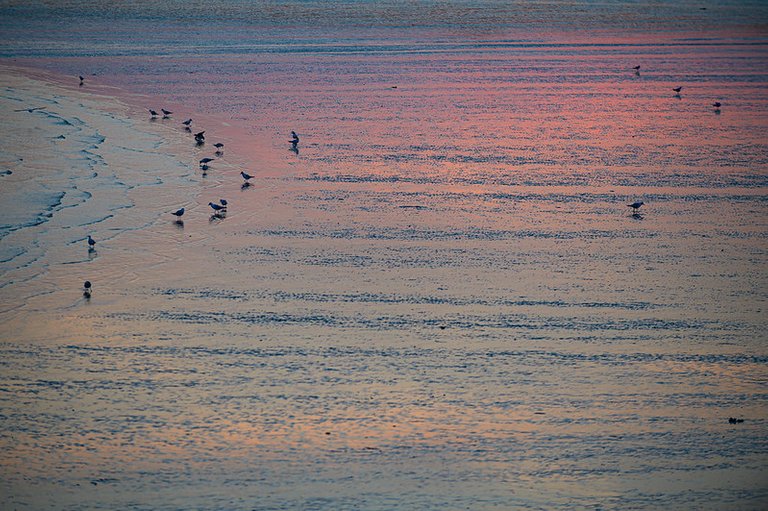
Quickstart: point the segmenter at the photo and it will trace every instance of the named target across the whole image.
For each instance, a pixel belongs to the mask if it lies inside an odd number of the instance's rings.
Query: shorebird
[[[89,246],[89,249],[94,249],[96,242],[91,236],[92,235],[88,235],[87,238],[87,242]]]
[[[205,166],[210,162],[215,160],[212,158],[207,157],[202,159],[199,162],[200,166]]]
[[[156,118],[158,115],[158,113],[152,109],[149,109],[150,115],[151,113],[152,118]]]
[[[240,171],[242,172],[240,173],[244,180],[247,182],[255,176],[245,173],[244,171]]]
[[[81,74],[79,77],[80,82],[79,84],[81,87],[84,83],[84,78]]]
[[[296,146],[299,142],[299,138],[295,131],[293,131],[291,132],[292,138],[290,141],[290,143],[294,146]]]
[[[626,206],[633,208],[633,211],[638,211],[640,207],[645,203],[641,201],[637,201],[635,202]]]
[[[226,206],[224,206],[211,202],[209,202],[209,206],[217,213],[223,210],[226,210]]]
[[[723,105],[719,102],[715,102],[714,104],[713,102],[713,106],[716,108],[719,108]]]
[[[205,131],[201,131],[201,132],[195,134],[194,137],[197,139],[202,139],[206,138],[204,136]]]
[[[189,129],[192,123],[192,119],[191,118],[187,120],[181,123],[188,129]]]
[[[84,283],[83,288],[83,294],[85,298],[89,298],[91,297],[92,285],[90,281],[86,280]]]
[[[184,215],[185,211],[185,208],[181,207],[183,208],[178,209],[178,210],[171,213],[173,215],[180,218],[180,217]]]
[[[223,153],[222,149],[224,146],[224,144],[219,142],[218,142],[214,144],[214,148],[215,146],[217,150],[216,152],[219,154]]]
[[[639,71],[641,67],[640,65],[637,65],[632,68],[636,71]]]
[[[173,112],[166,110],[161,108],[162,113],[164,118],[168,118]]]
[[[220,204],[226,208],[228,204],[228,201],[225,199],[220,199]]]
[[[672,89],[675,93],[679,95],[682,89],[681,85]]]

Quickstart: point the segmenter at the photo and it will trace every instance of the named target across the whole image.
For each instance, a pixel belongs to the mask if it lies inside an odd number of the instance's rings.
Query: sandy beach
[[[612,35],[588,41],[559,34],[544,43],[453,38],[452,33],[424,44],[371,31],[360,47],[322,30],[316,42],[298,39],[283,53],[275,49],[291,31],[278,22],[272,40],[253,46],[238,24],[210,56],[171,45],[149,59],[129,53],[139,44],[105,45],[102,54],[80,55],[73,37],[64,56],[37,44],[0,61],[2,136],[0,155],[0,508],[21,510],[182,509],[334,510],[681,509],[762,509],[767,505],[766,342],[768,133],[764,35],[747,45],[730,33],[671,52],[673,28],[654,42]],[[227,200],[227,213],[218,215],[207,204]],[[637,74],[625,63],[628,54],[644,64]],[[117,37],[135,22],[118,18]],[[192,134],[205,130],[205,144],[196,146]],[[292,129],[302,138],[295,149],[288,143]],[[80,87],[74,69],[90,69]],[[149,108],[174,112],[151,119]],[[721,109],[711,104],[727,88]],[[255,176],[246,187],[240,171]]]

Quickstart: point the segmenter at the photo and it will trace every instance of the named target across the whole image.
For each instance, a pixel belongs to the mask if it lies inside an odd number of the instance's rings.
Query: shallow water
[[[61,74],[4,70],[0,104],[4,122],[0,192],[0,340],[0,495],[2,506],[14,509],[712,509],[765,509],[768,499],[766,480],[766,292],[768,141],[766,7],[758,3],[659,3],[652,9],[630,3],[536,4],[529,10],[514,2],[436,3],[274,3],[207,2],[205,9],[179,2],[115,4],[95,12],[87,1],[38,6],[2,6],[3,60]],[[197,163],[218,139],[226,145],[205,176]],[[196,147],[179,123],[190,116],[208,139]],[[231,203],[227,215],[213,215],[206,203],[224,198]],[[174,110],[172,118],[150,121],[145,108]],[[302,137],[297,152],[288,150],[291,129]],[[240,169],[256,175],[252,186],[241,187]],[[81,296],[85,279],[95,283],[92,298]],[[626,205],[637,199],[646,203],[635,216]],[[168,212],[187,207],[182,226]],[[97,238],[96,252],[88,252],[85,235]],[[85,74],[84,87],[68,77]]]

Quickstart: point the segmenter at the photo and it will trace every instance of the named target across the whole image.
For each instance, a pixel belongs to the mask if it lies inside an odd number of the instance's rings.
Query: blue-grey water
[[[0,475],[2,509],[272,510],[495,509],[765,509],[768,505],[767,365],[768,219],[768,8],[764,2],[372,2],[179,2],[73,2],[0,2],[0,116]],[[174,110],[169,119],[149,120],[148,108]],[[229,201],[227,215],[214,215],[207,202]],[[190,134],[204,130],[207,144],[195,147]],[[294,152],[288,143],[292,129],[302,138]],[[93,281],[92,297],[82,295],[83,280]],[[185,206],[183,225],[168,213]],[[205,173],[197,163],[203,157],[215,158]],[[257,176],[245,188],[240,170]],[[214,155],[214,141],[225,142],[224,154]],[[194,118],[190,133],[179,123]],[[645,202],[636,213],[626,204]]]

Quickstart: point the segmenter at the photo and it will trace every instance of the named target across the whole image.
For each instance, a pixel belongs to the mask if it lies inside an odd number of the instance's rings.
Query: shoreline
[[[25,243],[25,229],[37,232],[39,253],[14,271],[15,257],[5,262],[8,270],[28,274],[19,282],[42,283],[29,297],[31,303],[25,304],[24,292],[14,289],[13,278],[3,290],[5,308],[10,310],[29,309],[22,317],[35,311],[70,308],[82,299],[58,299],[54,297],[72,286],[76,274],[81,282],[87,279],[87,274],[103,272],[106,257],[130,275],[137,271],[126,264],[123,236],[142,231],[151,233],[163,224],[168,211],[184,205],[193,215],[202,208],[197,203],[205,190],[194,183],[200,181],[192,157],[184,158],[183,153],[185,142],[183,134],[149,125],[142,126],[135,117],[136,107],[125,103],[121,97],[69,87],[45,73],[26,73],[5,68],[2,76],[7,94],[16,93],[19,97],[13,101],[45,105],[38,118],[22,117],[34,123],[30,133],[49,153],[20,148],[24,141],[9,139],[9,146],[24,156],[6,164],[18,167],[14,173],[7,176],[6,184],[16,179],[21,194],[26,181],[31,179],[54,191],[63,198],[52,204],[41,220],[8,232],[4,243]],[[85,256],[81,239],[86,233],[98,238],[96,249]],[[146,252],[142,255],[150,263],[163,260],[157,253]],[[219,186],[223,178],[213,175],[206,186]],[[24,267],[29,263],[38,268],[36,275]],[[29,116],[38,113],[22,111],[17,116]],[[19,305],[11,305],[10,300],[21,300]],[[163,166],[159,174],[154,167],[159,164]],[[117,251],[107,257],[106,251]],[[59,216],[68,218],[59,222]],[[57,191],[50,187],[62,187]]]

